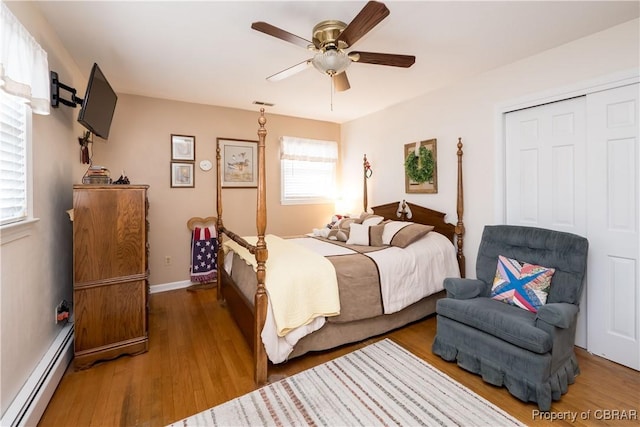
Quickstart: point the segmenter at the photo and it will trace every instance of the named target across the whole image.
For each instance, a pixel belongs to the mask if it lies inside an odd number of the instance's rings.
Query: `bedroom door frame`
[[[611,74],[587,81],[580,82],[570,86],[559,87],[496,105],[494,114],[496,134],[494,143],[495,151],[494,196],[495,203],[494,208],[494,222],[500,224],[506,223],[507,216],[506,211],[507,207],[506,192],[506,114],[517,110],[534,107],[550,103],[587,95],[640,82],[640,69],[632,69]],[[584,348],[588,348],[587,337],[587,324],[586,307],[584,294],[581,306],[583,315],[579,316],[576,334],[576,345]]]

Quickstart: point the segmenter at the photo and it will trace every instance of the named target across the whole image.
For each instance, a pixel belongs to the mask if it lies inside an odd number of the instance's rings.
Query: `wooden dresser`
[[[147,189],[148,185],[74,185],[73,202],[73,246],[74,280],[75,355],[74,364],[77,369],[87,368],[95,362],[114,358],[123,354],[138,354],[148,350],[148,298]]]

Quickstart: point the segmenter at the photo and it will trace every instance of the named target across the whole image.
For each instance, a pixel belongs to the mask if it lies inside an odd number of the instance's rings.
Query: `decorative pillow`
[[[403,228],[410,224],[409,222],[401,221],[395,221],[391,220],[393,221],[388,221],[385,225],[383,233],[383,244],[390,245],[392,239],[395,234]]]
[[[338,222],[342,219],[345,218],[349,218],[350,216],[351,215],[334,214],[331,218],[330,222],[325,226],[330,229],[331,228]]]
[[[433,226],[401,221],[390,221],[384,225],[384,229],[382,239],[382,244],[404,248],[422,237],[434,229]]]
[[[497,300],[525,309],[532,312],[536,313],[540,307],[546,303],[551,283],[551,279],[556,269],[525,263],[499,255],[498,264],[491,292],[491,298]]]
[[[370,230],[369,235],[370,246],[384,246],[382,237],[384,228],[386,222],[383,222],[377,225],[370,226]]]
[[[335,223],[329,232],[327,238],[331,240],[336,240],[345,242],[348,240],[350,231],[350,226],[359,220],[355,218],[344,218]]]
[[[312,231],[313,236],[319,237],[328,238],[329,232],[330,232],[330,228],[324,227],[320,229],[314,228]]]
[[[346,242],[347,244],[371,246],[382,246],[382,234],[384,229],[384,225],[379,225],[371,226],[354,223],[350,225],[350,230],[348,239]]]
[[[364,212],[360,215],[359,219],[359,223],[370,226],[373,225],[377,225],[381,223],[384,219],[382,216]]]

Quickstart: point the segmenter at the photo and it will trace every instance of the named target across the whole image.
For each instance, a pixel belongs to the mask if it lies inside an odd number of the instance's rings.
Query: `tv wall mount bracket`
[[[84,100],[76,95],[77,92],[76,89],[69,86],[59,81],[57,72],[51,70],[50,74],[51,86],[51,107],[58,108],[60,103],[70,107],[74,108],[78,105],[82,104]],[[70,99],[65,99],[60,97],[60,89],[67,90],[70,94]]]

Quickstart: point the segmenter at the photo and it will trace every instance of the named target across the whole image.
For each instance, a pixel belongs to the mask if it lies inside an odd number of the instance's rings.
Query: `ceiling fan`
[[[350,86],[345,70],[354,62],[407,68],[415,64],[415,56],[355,51],[345,52],[390,14],[390,10],[382,3],[375,1],[369,1],[352,21],[348,25],[338,20],[328,20],[320,22],[313,29],[311,42],[307,40],[265,22],[253,22],[251,28],[258,31],[302,47],[315,52],[313,57],[268,77],[269,82],[283,79],[304,70],[312,65],[321,72],[331,77],[336,90],[341,91],[349,90]]]

